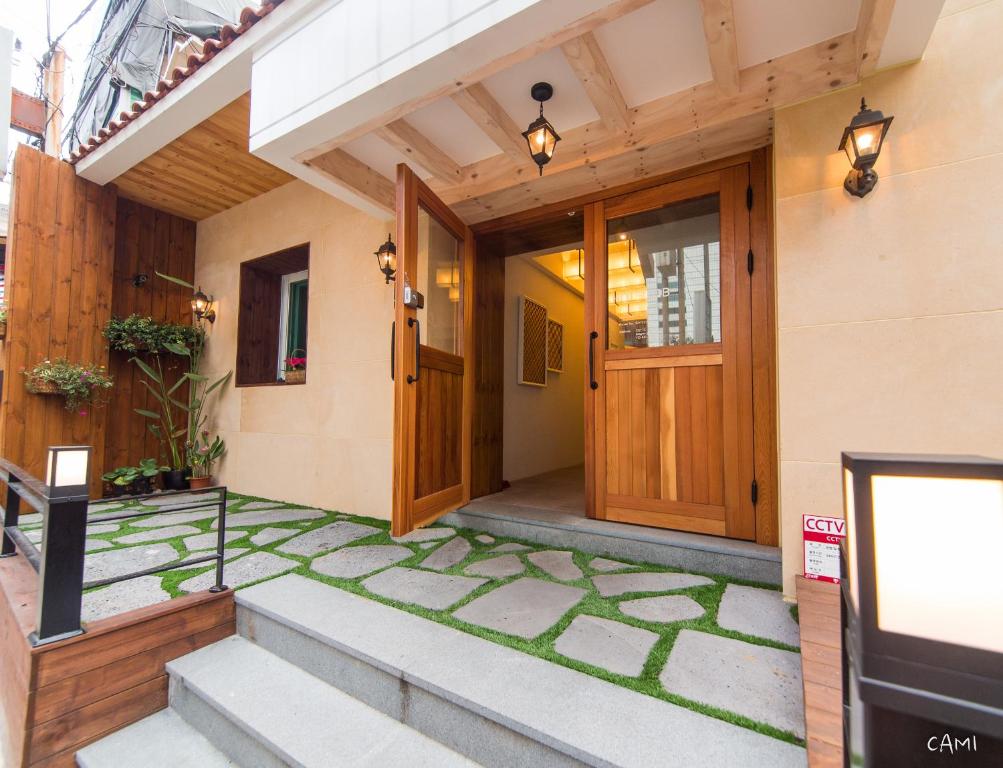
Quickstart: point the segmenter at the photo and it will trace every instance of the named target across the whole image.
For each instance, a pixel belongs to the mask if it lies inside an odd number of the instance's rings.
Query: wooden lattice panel
[[[518,383],[534,386],[547,386],[547,346],[548,320],[546,307],[524,296],[519,296],[519,319],[518,338],[519,344],[518,367]]]
[[[547,325],[547,365],[548,371],[561,373],[564,369],[563,349],[564,333],[564,327],[562,323],[548,318]]]

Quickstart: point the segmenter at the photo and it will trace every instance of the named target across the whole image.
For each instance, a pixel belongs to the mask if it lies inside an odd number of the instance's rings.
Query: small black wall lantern
[[[844,130],[838,149],[845,152],[851,164],[852,168],[844,181],[844,187],[851,195],[862,198],[873,189],[878,179],[878,175],[873,169],[881,150],[884,138],[893,119],[891,116],[886,118],[881,111],[869,109],[862,97],[860,111],[852,118],[850,123]]]
[[[212,306],[213,302],[213,297],[205,295],[200,286],[191,298],[191,305],[194,316],[199,320],[205,320],[213,324],[217,316],[215,310]]]
[[[1003,599],[998,570],[998,543],[1003,534],[1003,461],[971,456],[953,456],[844,453],[842,457],[844,502],[847,536],[843,543],[841,590],[842,594],[844,728],[848,766],[927,765],[931,757],[931,736],[976,744],[978,762],[958,764],[1003,765]]]
[[[396,264],[396,247],[392,240],[390,233],[388,233],[388,237],[385,243],[381,244],[375,254],[378,261],[378,266],[381,272],[385,277],[386,285],[395,280]]]
[[[553,87],[547,82],[538,82],[531,87],[531,97],[540,103],[540,113],[538,118],[532,122],[522,136],[526,139],[532,159],[538,165],[540,175],[542,176],[543,167],[551,160],[557,143],[560,139],[553,126],[543,115],[543,104],[553,96]]]

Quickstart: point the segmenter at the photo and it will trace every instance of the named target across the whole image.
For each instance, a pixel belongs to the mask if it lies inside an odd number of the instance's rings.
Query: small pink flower
[[[82,416],[87,416],[88,414],[87,410],[83,409],[79,411],[79,415]]]

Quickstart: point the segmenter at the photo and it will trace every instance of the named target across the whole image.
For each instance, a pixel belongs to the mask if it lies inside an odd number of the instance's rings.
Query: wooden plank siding
[[[41,478],[49,445],[84,444],[95,447],[90,495],[101,496],[100,476],[106,467],[137,463],[141,458],[160,455],[160,447],[134,408],[152,408],[153,402],[127,353],[110,352],[102,331],[110,316],[147,315],[161,322],[183,322],[190,317],[190,292],[155,276],[157,271],[191,280],[194,274],[195,223],[116,196],[114,186],[100,187],[78,177],[70,165],[21,144],[16,153],[7,261],[8,330],[4,353],[0,454]],[[105,364],[115,382],[105,405],[68,412],[62,398],[28,394],[21,371],[45,360],[61,357],[75,363]],[[141,273],[149,276],[145,285],[135,287],[132,277]]]
[[[120,197],[117,203],[111,316],[126,317],[134,313],[151,317],[158,322],[185,323],[191,319],[190,291],[156,276],[156,272],[176,276],[189,281],[194,280],[195,226],[192,222]],[[127,352],[110,351],[108,368],[116,383],[106,412],[107,426],[104,466],[108,468],[137,463],[141,458],[162,456],[162,448],[147,427],[147,421],[134,413],[135,408],[158,410],[158,405],[142,382],[143,376]],[[161,358],[169,377],[174,380],[183,373],[182,360],[166,355]],[[136,287],[133,281],[136,274],[145,274],[149,278],[145,284]],[[183,423],[183,415],[178,411],[178,420]]]
[[[23,556],[0,560],[0,674],[0,699],[6,723],[0,730],[6,737],[0,745],[0,765],[27,768],[72,768],[77,749],[167,706],[166,663],[235,633],[235,607],[232,590],[217,594],[198,593],[90,623],[83,635],[34,649],[25,640],[35,624],[37,577]]]
[[[841,644],[839,588],[835,585],[798,576],[796,580],[796,590],[801,640],[807,747],[809,768],[840,768],[843,763]]]

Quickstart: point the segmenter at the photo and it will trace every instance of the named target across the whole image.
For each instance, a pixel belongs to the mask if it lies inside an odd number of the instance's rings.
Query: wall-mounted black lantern
[[[848,766],[927,765],[930,758],[945,759],[939,750],[946,734],[954,746],[973,752],[969,757],[988,761],[962,764],[1003,764],[1003,592],[999,578],[999,543],[1003,538],[1003,462],[979,457],[844,453],[842,459],[847,536],[843,543],[843,629],[844,729]]]
[[[873,169],[881,150],[884,138],[893,119],[891,116],[886,118],[881,111],[869,109],[862,97],[860,111],[852,118],[850,123],[844,130],[838,149],[845,152],[851,164],[852,168],[844,181],[844,187],[852,196],[863,197],[873,189],[878,179],[878,175]]]
[[[216,312],[212,305],[214,300],[212,296],[207,296],[199,287],[191,299],[191,305],[193,313],[196,319],[203,320],[214,323],[216,316]]]
[[[381,272],[385,277],[386,285],[395,280],[396,264],[396,247],[392,240],[391,236],[388,232],[388,237],[385,243],[381,244],[375,254],[378,261],[378,266]]]
[[[531,87],[531,97],[540,103],[540,113],[538,118],[532,122],[522,135],[526,139],[532,159],[538,165],[540,175],[542,176],[543,167],[551,160],[557,143],[560,139],[553,126],[543,115],[543,104],[553,96],[553,87],[547,82],[538,82]]]

